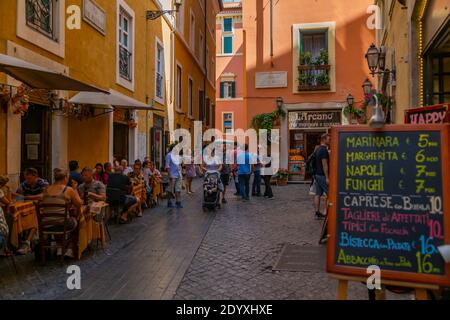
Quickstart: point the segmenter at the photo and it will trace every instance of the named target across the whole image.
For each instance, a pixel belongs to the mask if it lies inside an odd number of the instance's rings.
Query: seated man
[[[78,188],[78,192],[85,205],[91,205],[93,202],[106,201],[106,191],[105,187],[103,183],[94,179],[94,171],[91,167],[87,167],[82,170],[83,182]]]
[[[129,177],[123,174],[123,166],[117,166],[114,173],[110,174],[108,182],[107,193],[109,198],[109,190],[115,190],[119,191],[120,195],[119,203],[123,206],[119,223],[123,224],[128,222],[128,214],[137,208],[138,204],[137,198],[131,195],[132,191],[132,185],[131,181]],[[112,199],[107,199],[110,201]]]
[[[24,181],[22,182],[14,195],[17,196],[22,196],[25,200],[38,201],[42,200],[43,193],[48,187],[48,182],[41,178],[39,178],[38,171],[33,168],[29,168],[24,171]],[[21,236],[27,240],[22,242],[21,246],[18,251],[19,254],[27,254],[31,252],[31,243],[36,233],[36,229],[32,229],[25,232]],[[24,234],[28,232],[28,235]]]
[[[22,195],[25,200],[29,200],[36,201],[42,200],[43,193],[48,186],[49,185],[47,181],[41,178],[39,178],[37,170],[33,168],[29,168],[24,171],[24,181],[20,185],[15,194]]]

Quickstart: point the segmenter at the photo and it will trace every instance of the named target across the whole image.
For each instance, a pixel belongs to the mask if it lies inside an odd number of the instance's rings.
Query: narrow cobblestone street
[[[0,260],[0,299],[195,299],[336,299],[337,281],[329,279],[324,266],[312,272],[274,272],[272,269],[285,243],[318,248],[317,242],[322,222],[314,220],[311,213],[311,201],[305,185],[291,185],[287,187],[275,187],[276,200],[254,198],[248,203],[243,203],[235,196],[229,195],[229,203],[217,213],[204,213],[201,209],[201,195],[199,191],[193,196],[185,197],[185,208],[181,210],[169,210],[162,206],[157,209],[147,211],[144,217],[124,226],[111,225],[112,240],[105,251],[93,248],[92,253],[87,253],[82,260],[76,263],[82,270],[82,290],[69,292],[66,287],[66,268],[70,263],[49,262],[46,266],[40,266],[35,263],[32,256],[18,257],[19,272],[16,276],[8,260]],[[349,290],[349,299],[367,299],[367,291],[363,285],[352,283]],[[325,247],[320,247],[321,252],[325,256]]]

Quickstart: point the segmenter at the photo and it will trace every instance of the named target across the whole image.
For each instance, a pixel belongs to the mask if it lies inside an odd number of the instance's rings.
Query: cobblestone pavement
[[[274,187],[275,201],[262,198],[253,198],[248,204],[231,195],[228,205],[218,213],[177,291],[175,299],[241,299],[245,300],[262,299],[336,299],[337,289],[337,280],[331,280],[325,272],[325,266],[313,272],[273,272],[272,269],[285,243],[289,243],[317,248],[322,223],[313,218],[312,200],[308,193],[308,187],[304,185],[291,185],[287,187]],[[349,299],[368,299],[368,293],[364,285],[357,283],[349,283]],[[393,296],[388,293],[388,298],[399,298]],[[321,253],[325,255],[325,246]]]
[[[272,268],[284,244],[289,243],[312,247],[317,245],[321,224],[312,217],[311,200],[304,185],[291,185],[274,189],[276,199],[253,198],[249,203],[243,203],[234,196],[229,196],[229,203],[216,214],[202,212],[200,191],[185,200],[185,209],[177,211],[162,207],[145,212],[144,218],[134,220],[131,224],[111,227],[112,240],[105,251],[98,249],[86,254],[81,261],[73,262],[80,266],[82,273],[82,290],[70,292],[66,286],[66,269],[70,262],[60,263],[52,260],[45,266],[36,265],[32,256],[17,257],[19,273],[15,274],[9,261],[5,259],[0,259],[0,299],[242,299],[336,299],[337,282],[329,278],[323,268],[310,272],[272,272]],[[367,291],[363,285],[352,283],[349,287],[349,299],[367,299]]]

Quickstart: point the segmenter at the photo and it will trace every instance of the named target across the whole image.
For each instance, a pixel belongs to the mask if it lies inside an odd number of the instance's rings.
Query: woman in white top
[[[223,194],[224,188],[223,184],[220,178],[220,170],[221,172],[223,166],[222,163],[222,159],[215,155],[215,150],[213,150],[210,155],[205,155],[204,158],[204,162],[202,165],[202,170],[205,176],[205,178],[210,174],[217,174],[217,186],[220,192],[220,196],[219,203],[223,202],[222,201]]]

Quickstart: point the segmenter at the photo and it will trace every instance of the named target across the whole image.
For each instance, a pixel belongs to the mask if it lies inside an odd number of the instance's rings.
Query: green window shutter
[[[232,32],[232,25],[233,19],[231,18],[225,18],[224,21],[224,32]]]
[[[303,32],[299,31],[299,45],[300,55],[303,51],[303,44],[302,40],[303,41],[302,37],[302,33]]]
[[[222,81],[220,84],[220,98],[224,98],[224,84]]]
[[[224,49],[224,53],[227,54],[229,54],[233,53],[233,44],[232,40],[233,40],[232,36],[225,36],[223,40]]]
[[[236,86],[235,82],[232,82],[231,89],[232,93],[231,91],[231,96],[232,98],[236,98]]]

